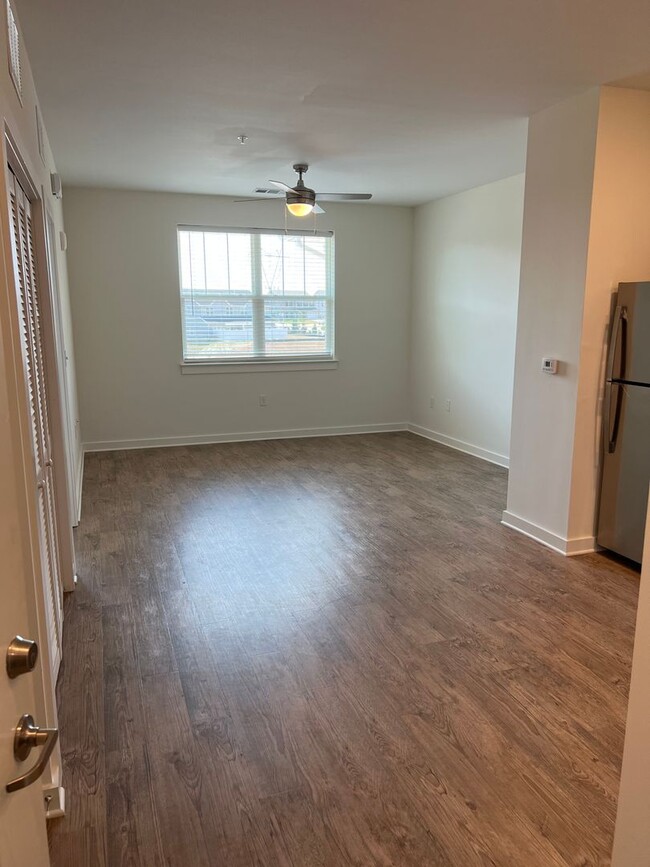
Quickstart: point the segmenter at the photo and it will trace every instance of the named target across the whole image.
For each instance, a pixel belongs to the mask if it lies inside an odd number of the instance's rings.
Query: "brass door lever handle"
[[[33,748],[41,745],[43,749],[38,761],[27,773],[13,780],[6,785],[6,792],[11,793],[27,787],[37,780],[42,774],[46,767],[58,739],[58,729],[41,728],[35,724],[32,715],[24,714],[19,721],[15,731],[14,742],[14,755],[17,760],[24,761],[28,756]]]

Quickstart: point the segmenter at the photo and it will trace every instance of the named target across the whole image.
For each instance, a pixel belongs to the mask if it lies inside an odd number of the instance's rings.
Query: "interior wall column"
[[[611,299],[619,282],[650,279],[650,142],[650,92],[606,87],[592,90],[531,116],[529,130],[511,441],[510,475],[505,523],[568,555],[594,550],[599,477],[601,401]],[[542,372],[542,357],[554,357],[560,361],[557,375]]]

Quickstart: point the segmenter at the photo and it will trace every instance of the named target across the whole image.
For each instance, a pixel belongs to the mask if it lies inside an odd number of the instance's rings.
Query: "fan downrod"
[[[292,166],[294,170],[299,176],[299,180],[298,184],[299,186],[303,184],[303,175],[307,172],[309,167],[307,163],[297,163]]]

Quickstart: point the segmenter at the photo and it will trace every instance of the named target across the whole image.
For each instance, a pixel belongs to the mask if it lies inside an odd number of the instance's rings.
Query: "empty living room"
[[[0,80],[2,161],[0,341],[0,867],[650,867],[650,55],[650,5],[639,0],[366,2],[120,3],[2,0]]]

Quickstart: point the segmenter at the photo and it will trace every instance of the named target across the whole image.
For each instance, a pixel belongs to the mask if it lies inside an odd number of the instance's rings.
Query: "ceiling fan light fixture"
[[[280,192],[284,194],[286,206],[289,213],[298,218],[304,218],[310,214],[321,215],[326,213],[317,201],[317,194],[315,190],[306,186],[302,177],[309,167],[307,163],[297,163],[292,166],[300,178],[294,188],[281,181],[269,179],[268,183],[275,189],[257,188],[256,193],[264,194]],[[318,198],[327,201],[341,201],[368,200],[372,198],[372,193],[324,193],[318,192]]]
[[[296,217],[304,217],[309,215],[312,211],[314,207],[313,203],[307,202],[287,202],[286,207],[291,214]]]

